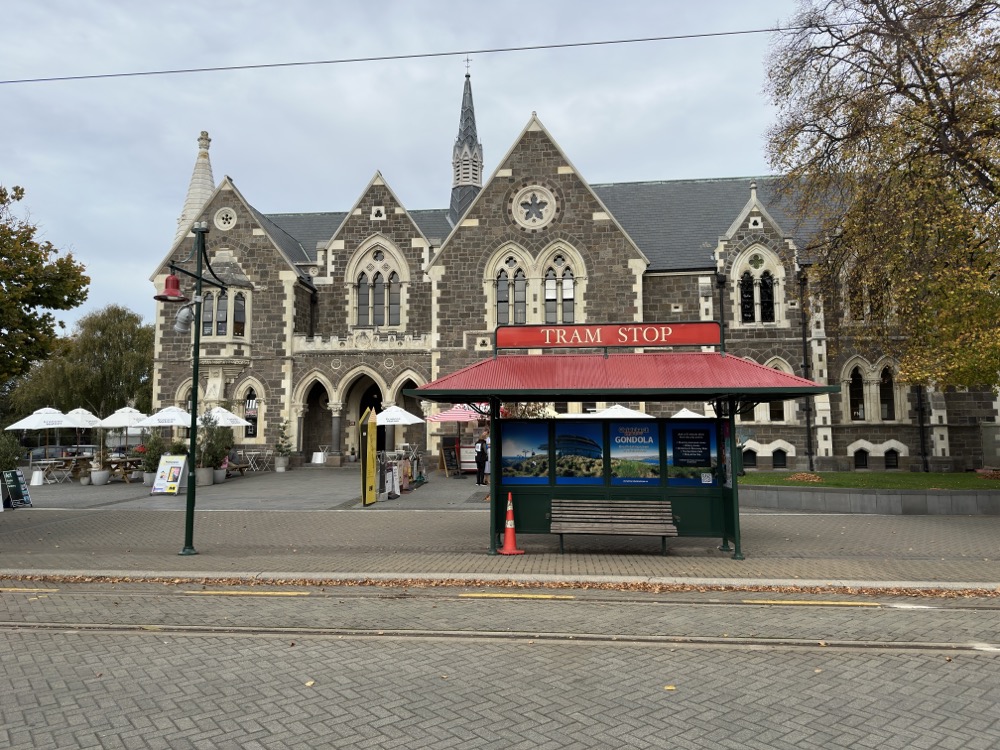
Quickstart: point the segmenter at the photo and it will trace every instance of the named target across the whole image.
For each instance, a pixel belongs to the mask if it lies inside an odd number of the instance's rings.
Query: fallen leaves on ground
[[[303,579],[222,577],[218,578],[184,578],[170,577],[62,575],[58,574],[6,575],[3,580],[60,583],[132,584],[195,585],[219,587],[275,588],[292,587],[316,589],[326,587],[414,588],[542,589],[624,591],[658,594],[663,593],[753,592],[763,593],[838,594],[850,596],[964,599],[969,598],[1000,598],[1000,586],[990,589],[961,589],[864,586],[860,587],[832,585],[816,586],[720,584],[716,585],[678,583],[579,581],[552,581],[488,580],[440,578],[434,579],[412,578],[386,579],[359,578],[355,579]]]
[[[800,472],[788,476],[788,481],[811,482],[815,483],[823,481],[821,476],[812,473],[804,472]]]

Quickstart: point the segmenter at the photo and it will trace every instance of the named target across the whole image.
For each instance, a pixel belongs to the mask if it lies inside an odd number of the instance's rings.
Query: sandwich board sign
[[[150,495],[167,494],[177,495],[179,489],[186,487],[187,483],[187,457],[183,455],[176,455],[166,454],[161,457]]]
[[[22,472],[19,468],[12,470],[3,470],[2,482],[0,482],[0,494],[4,500],[0,505],[0,510],[4,507],[32,507],[29,491]]]

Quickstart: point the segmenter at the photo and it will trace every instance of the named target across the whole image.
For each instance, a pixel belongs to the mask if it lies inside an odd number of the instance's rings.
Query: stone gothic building
[[[304,455],[327,448],[334,463],[358,444],[358,419],[367,408],[396,404],[419,416],[432,405],[417,403],[403,392],[492,354],[492,331],[501,324],[634,322],[725,320],[727,352],[827,384],[841,384],[841,393],[811,400],[749,407],[738,419],[747,468],[894,469],[966,470],[997,462],[995,442],[984,447],[984,435],[994,436],[998,404],[991,392],[925,391],[897,381],[893,360],[864,358],[847,350],[829,358],[821,300],[810,300],[801,255],[809,225],[785,209],[770,177],[589,184],[534,112],[489,176],[477,133],[470,78],[465,79],[449,207],[411,211],[377,171],[349,208],[322,213],[265,214],[226,177],[217,186],[212,178],[208,133],[201,133],[194,171],[172,247],[151,278],[161,290],[171,262],[192,271],[193,222],[207,222],[206,246],[211,268],[226,289],[206,286],[202,305],[199,398],[202,405],[225,404],[252,422],[236,438],[246,449],[273,447],[281,423],[287,421],[295,445]],[[154,406],[188,405],[192,390],[192,333],[174,330],[175,305],[157,306],[153,392]],[[437,426],[423,424],[405,428],[379,428],[381,442],[391,448],[406,442],[437,451]],[[632,404],[666,417],[682,405]],[[555,411],[584,411],[604,404],[555,403]],[[190,296],[193,282],[182,275],[183,290]],[[711,415],[708,404],[685,405]]]

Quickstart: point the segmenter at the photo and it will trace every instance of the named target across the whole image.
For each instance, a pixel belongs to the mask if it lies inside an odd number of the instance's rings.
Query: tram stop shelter
[[[722,327],[715,321],[681,323],[501,326],[495,330],[494,355],[405,393],[420,399],[440,403],[488,404],[491,429],[490,552],[495,554],[505,519],[508,492],[512,498],[517,533],[561,533],[554,522],[566,503],[599,508],[603,519],[614,517],[616,507],[667,508],[670,536],[720,537],[722,551],[733,551],[733,559],[743,559],[739,524],[738,461],[735,416],[756,404],[839,392],[839,386],[823,385],[725,353]],[[704,418],[608,419],[500,419],[500,404],[554,401],[653,402],[711,403],[716,416]],[[592,529],[565,533],[628,533],[599,523]]]

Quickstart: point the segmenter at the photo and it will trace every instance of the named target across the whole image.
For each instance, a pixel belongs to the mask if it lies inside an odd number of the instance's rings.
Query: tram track
[[[113,623],[19,622],[0,622],[0,633],[48,633],[66,635],[84,634],[213,637],[257,637],[327,639],[393,639],[516,642],[529,645],[545,643],[581,643],[611,645],[642,645],[680,647],[708,647],[734,649],[757,649],[766,648],[863,651],[870,650],[901,652],[985,652],[1000,653],[1000,645],[971,642],[924,642],[821,640],[796,638],[732,637],[677,635],[658,635],[509,631],[467,631],[455,630],[240,626],[157,624],[130,625]]]

